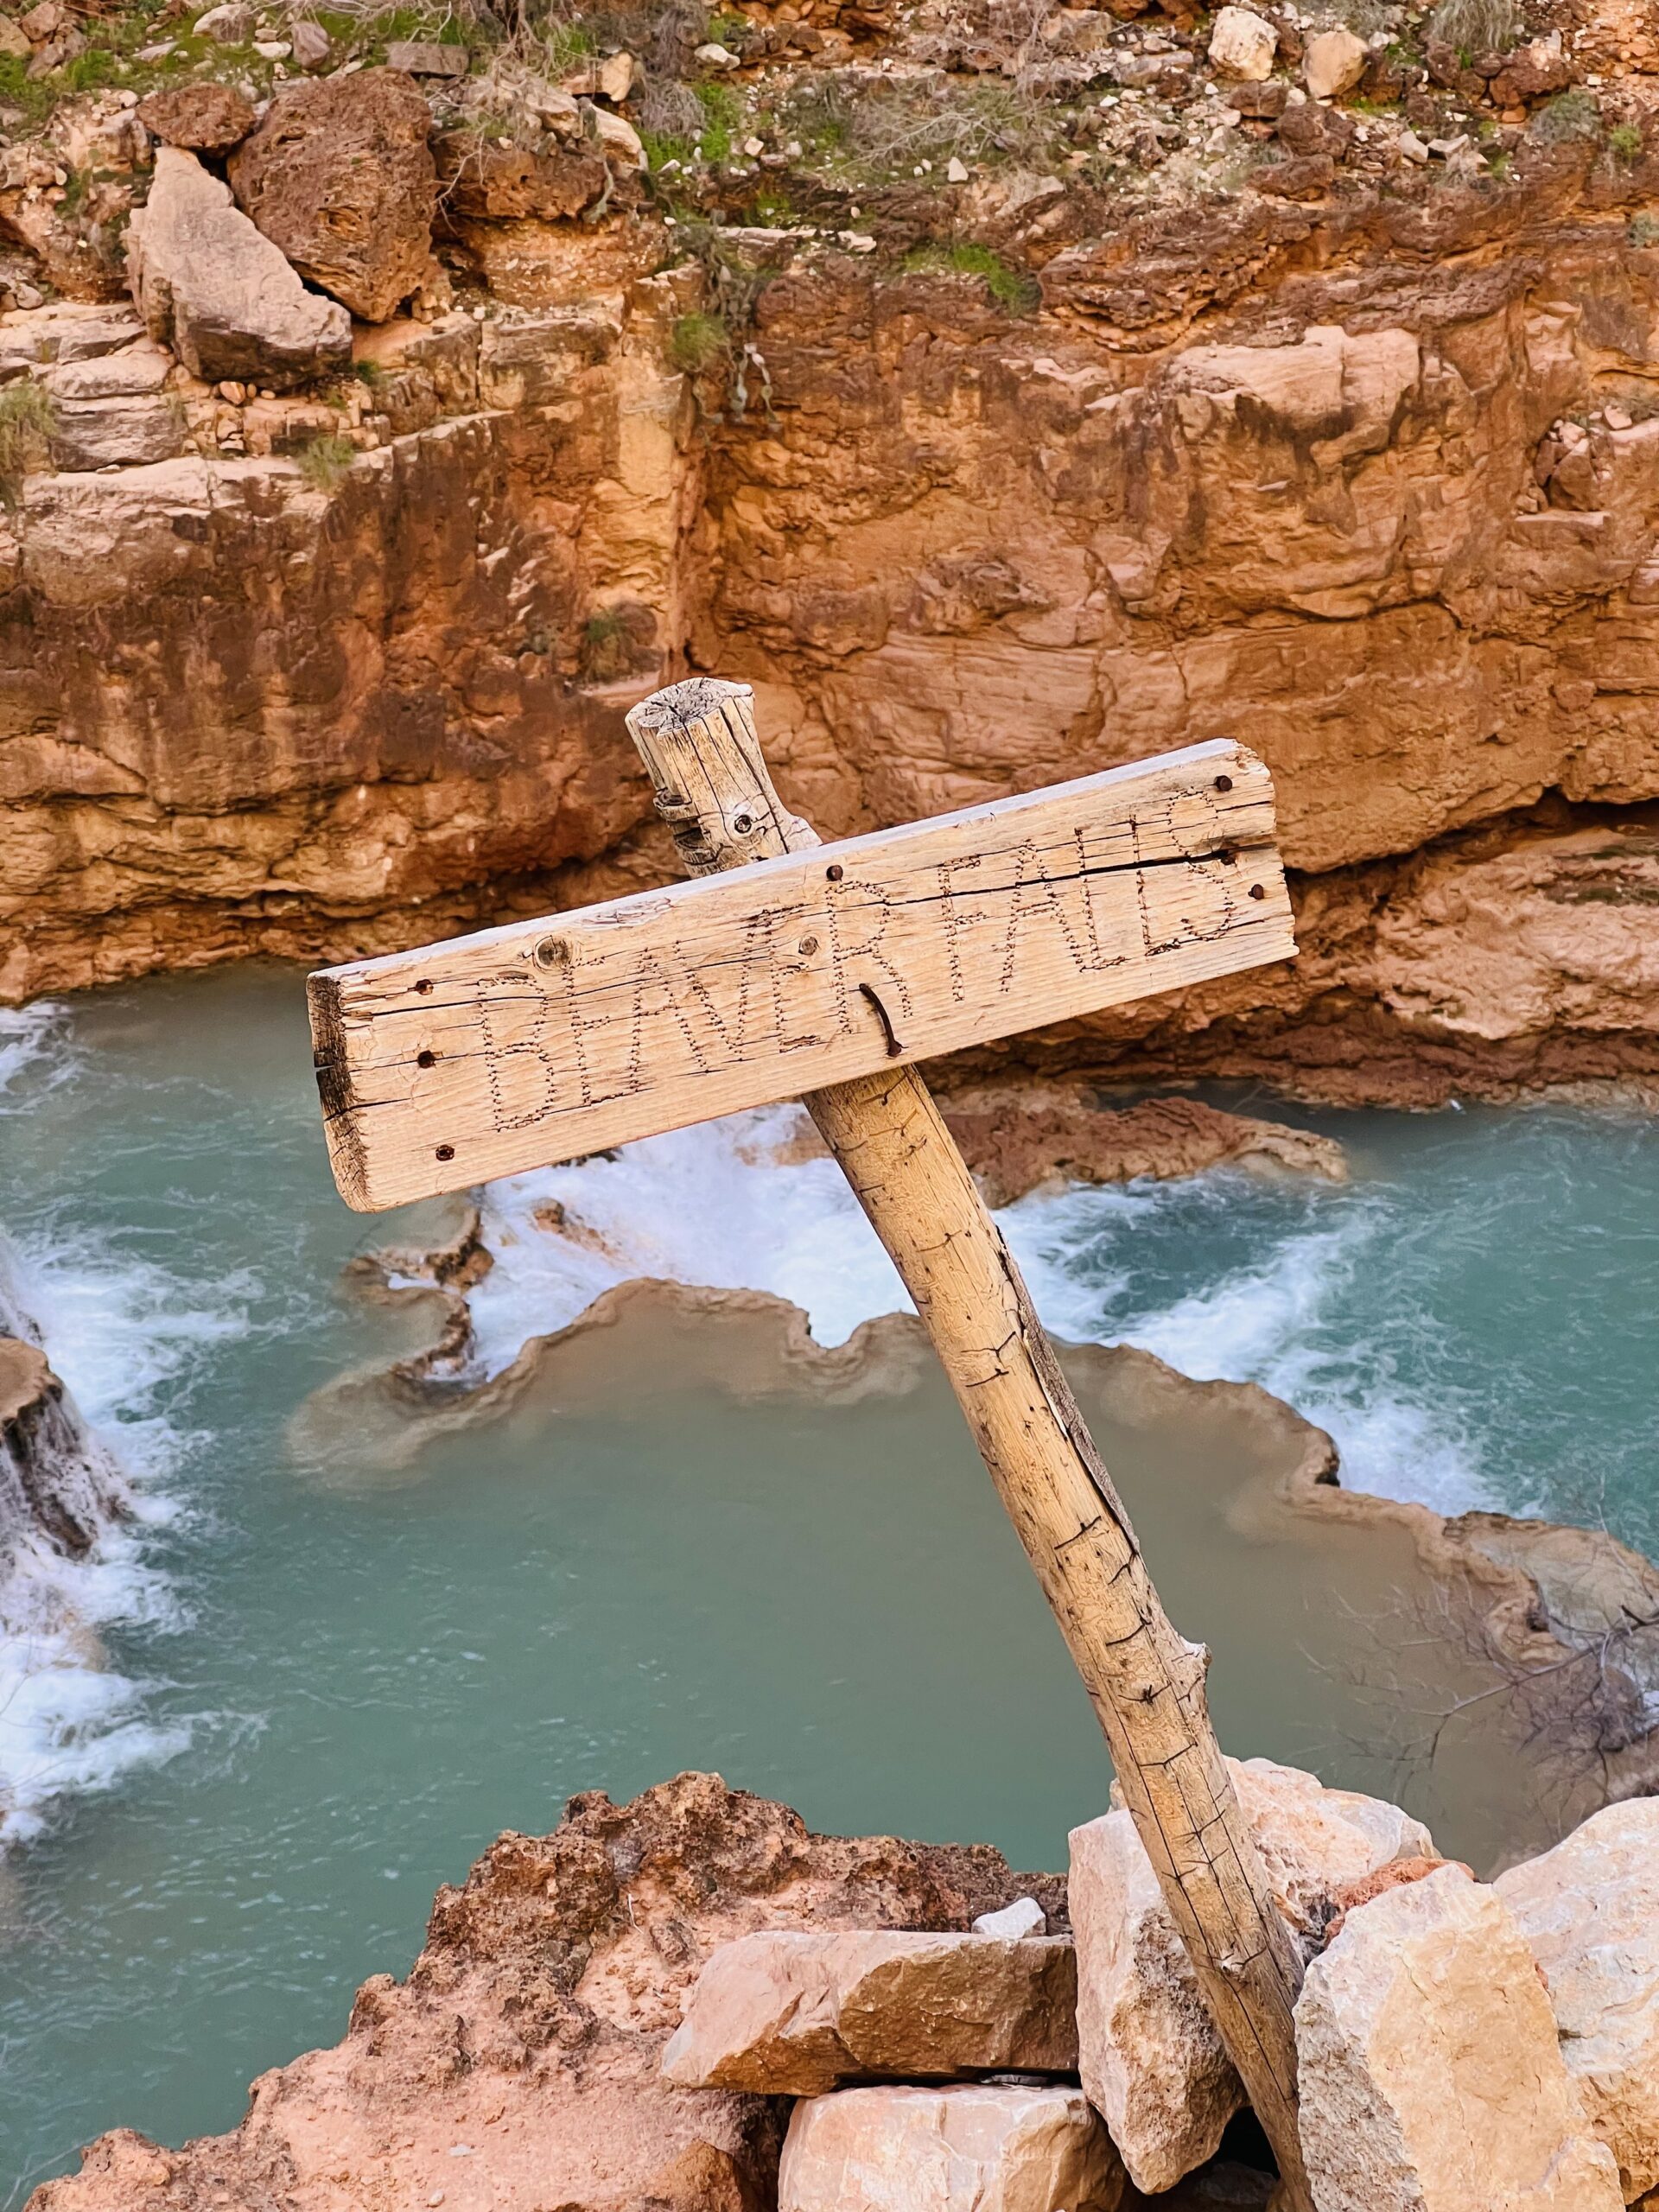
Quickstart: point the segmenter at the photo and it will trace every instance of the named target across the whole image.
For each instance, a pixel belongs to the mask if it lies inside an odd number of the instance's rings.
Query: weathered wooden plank
[[[1243,747],[1220,741],[932,820],[754,863],[723,874],[313,976],[310,990],[318,1076],[337,1183],[349,1205],[370,1211],[561,1160],[1289,956],[1294,950],[1267,769]]]

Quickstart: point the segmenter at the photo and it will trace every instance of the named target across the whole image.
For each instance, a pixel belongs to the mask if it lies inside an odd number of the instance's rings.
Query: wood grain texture
[[[1205,1650],[1183,1638],[1164,1611],[1124,1506],[1087,1429],[1014,1262],[918,1071],[892,1066],[811,1092],[804,1100],[912,1295],[984,1461],[1055,1615],[1110,1748],[1118,1780],[1218,2031],[1276,2153],[1281,2177],[1274,2212],[1313,2212],[1300,2145],[1293,2011],[1301,1977],[1300,1955],[1280,1912],[1208,1715]],[[747,688],[704,682],[657,695],[628,719],[661,790],[669,751],[680,741],[696,752],[696,779],[682,766],[670,776],[666,817],[683,825],[680,848],[689,867],[709,871],[748,854],[722,827],[734,813],[749,840],[765,777]],[[799,849],[813,838],[810,827],[778,810],[762,835]],[[659,730],[678,722],[678,739],[665,745]]]
[[[349,1205],[369,1211],[575,1156],[743,1109],[1289,956],[1294,950],[1266,768],[1240,746],[1219,742],[924,823],[825,846],[777,800],[747,716],[701,678],[710,716],[652,730],[648,702],[630,718],[685,863],[705,880],[318,974],[310,983],[316,1067],[336,1180]],[[698,785],[698,749],[716,727],[734,770],[723,794]],[[747,862],[716,874],[707,863],[716,849]]]

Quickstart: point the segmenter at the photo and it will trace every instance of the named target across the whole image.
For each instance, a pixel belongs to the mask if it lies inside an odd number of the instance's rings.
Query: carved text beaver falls
[[[367,1211],[583,1154],[870,1072],[892,1059],[920,1059],[1291,955],[1294,948],[1266,768],[1241,747],[1215,742],[1016,798],[548,918],[321,972],[310,983],[317,1065],[336,1177],[348,1202]]]

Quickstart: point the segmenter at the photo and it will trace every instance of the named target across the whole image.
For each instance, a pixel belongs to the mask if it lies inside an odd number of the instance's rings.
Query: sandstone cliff
[[[753,679],[786,794],[831,833],[938,810],[1222,733],[1247,737],[1274,768],[1305,949],[1297,967],[1116,1014],[1039,1047],[1049,1058],[1136,1076],[1268,1073],[1312,1094],[1421,1099],[1553,1083],[1654,1083],[1656,736],[1649,666],[1659,613],[1659,419],[1651,413],[1659,275],[1646,209],[1658,181],[1638,42],[1594,130],[1499,128],[1506,151],[1421,169],[1341,115],[1314,192],[1287,199],[1271,168],[1127,194],[1093,167],[882,185],[869,237],[832,227],[852,198],[757,227],[753,164],[734,160],[693,223],[668,184],[574,151],[489,151],[442,204],[453,283],[354,339],[365,381],[287,401],[168,371],[166,420],[123,378],[153,377],[137,325],[118,306],[53,306],[0,315],[0,370],[43,379],[103,366],[110,397],[61,402],[50,471],[25,475],[0,551],[0,991],[8,997],[256,952],[338,957],[639,880],[664,868],[620,724],[627,701],[690,665]],[[893,29],[894,65],[917,73],[939,47],[925,7]],[[1205,56],[1145,35],[1150,61],[1193,87]],[[727,352],[715,372],[691,341],[723,301]],[[1281,98],[1277,122],[1224,111],[1223,130],[1295,137]],[[1404,103],[1508,96],[1476,79]],[[99,406],[97,439],[64,426]]]

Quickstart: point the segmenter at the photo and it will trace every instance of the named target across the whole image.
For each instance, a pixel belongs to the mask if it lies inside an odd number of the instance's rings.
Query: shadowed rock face
[[[1659,753],[1648,684],[1659,612],[1659,423],[1596,413],[1659,345],[1659,264],[1626,231],[1653,178],[1570,147],[1529,150],[1513,183],[1385,202],[1366,189],[1313,207],[1246,198],[1103,226],[1085,190],[1007,217],[1009,248],[1042,264],[1044,308],[1011,321],[971,282],[810,249],[779,267],[757,308],[770,411],[708,425],[671,356],[675,319],[697,302],[695,270],[657,276],[663,236],[644,214],[581,222],[452,213],[519,308],[481,330],[440,326],[447,377],[387,359],[384,444],[324,499],[280,459],[210,459],[31,482],[0,577],[10,720],[0,741],[0,989],[9,995],[253,951],[340,956],[668,874],[620,727],[628,701],[692,663],[753,680],[784,794],[830,834],[917,817],[1224,733],[1247,737],[1275,771],[1286,855],[1300,874],[1300,962],[1059,1032],[1039,1052],[1130,1076],[1266,1073],[1313,1095],[1408,1100],[1563,1082],[1659,1082],[1652,1019]],[[521,178],[501,207],[541,204]]]
[[[687,1990],[714,1947],[739,1935],[766,1927],[968,1929],[976,1915],[1033,1892],[1064,1925],[1063,1881],[1013,1874],[992,1849],[813,1837],[787,1808],[728,1789],[715,1777],[686,1774],[620,1808],[599,1793],[576,1798],[550,1837],[501,1836],[460,1887],[438,1893],[424,1949],[404,1984],[378,1975],[359,1990],[345,2041],[260,2078],[240,2128],[171,2152],[121,2130],[92,2146],[79,2177],[45,2184],[29,2201],[37,2212],[185,2212],[266,2202],[273,2186],[293,2212],[337,2212],[342,2183],[356,2201],[427,2204],[435,2188],[465,2212],[530,2212],[556,2203],[569,2212],[754,2212],[773,2199],[785,2107],[769,2097],[665,2087],[658,2065]],[[455,2143],[474,2146],[471,2161],[450,2157]]]

